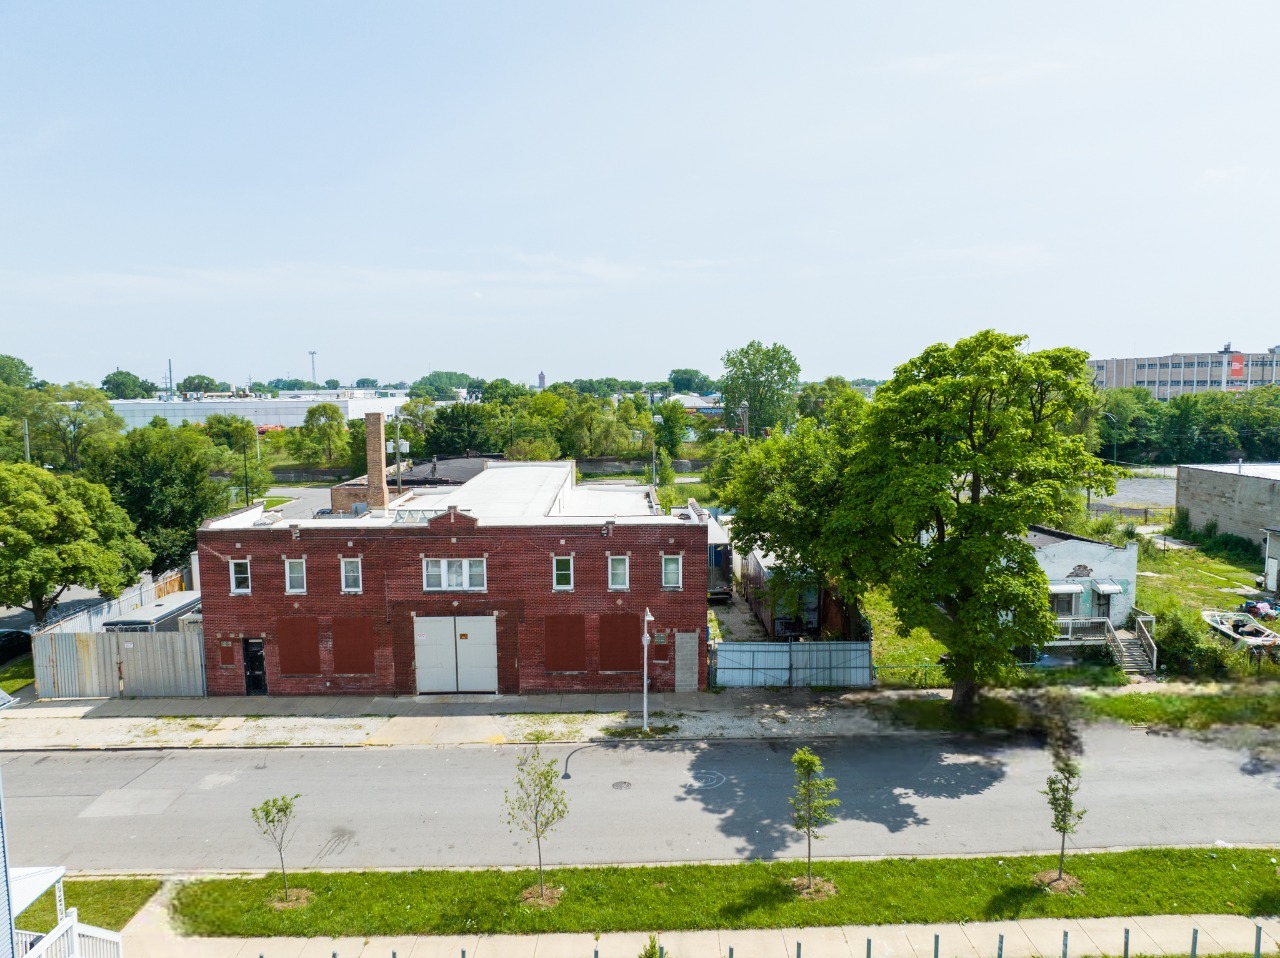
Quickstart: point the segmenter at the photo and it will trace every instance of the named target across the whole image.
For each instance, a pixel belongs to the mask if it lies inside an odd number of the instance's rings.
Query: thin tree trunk
[[[812,862],[812,830],[810,829],[807,833],[808,851],[807,855],[808,865],[807,871],[808,881],[808,887],[811,891],[813,887]]]
[[[1061,841],[1058,879],[1060,882],[1063,878],[1064,872],[1065,848],[1066,833],[1062,832]]]
[[[284,889],[284,897],[285,901],[289,901],[289,888],[287,878],[287,873],[284,860],[283,849],[279,849]]]
[[[538,861],[540,898],[545,898],[545,893],[540,836],[537,836],[536,840]]]

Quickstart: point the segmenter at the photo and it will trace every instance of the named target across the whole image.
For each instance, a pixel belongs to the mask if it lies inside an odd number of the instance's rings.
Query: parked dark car
[[[22,655],[31,653],[32,647],[32,638],[29,632],[15,630],[0,631],[0,664],[6,663]]]

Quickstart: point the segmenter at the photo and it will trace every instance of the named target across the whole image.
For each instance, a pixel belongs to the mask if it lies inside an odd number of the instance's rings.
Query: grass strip
[[[34,664],[31,655],[25,655],[20,658],[10,662],[0,669],[0,690],[11,694],[24,687],[34,681]]]
[[[160,881],[151,879],[67,879],[64,883],[65,906],[77,908],[79,919],[87,924],[113,931],[120,931],[160,888]],[[57,924],[55,890],[50,889],[21,914],[15,921],[15,927],[28,931],[47,933]]]
[[[786,880],[804,874],[804,862],[552,869],[547,883],[565,888],[559,905],[549,910],[523,906],[520,892],[537,883],[536,871],[439,871],[294,874],[290,884],[313,892],[306,906],[278,911],[271,904],[281,889],[279,876],[255,879],[210,879],[180,886],[173,905],[175,919],[187,935],[239,937],[502,934],[768,928],[854,924],[926,923],[1054,917],[1071,918],[1191,913],[1268,915],[1280,912],[1280,890],[1272,851],[1149,849],[1126,852],[1069,856],[1067,869],[1083,882],[1083,896],[1051,895],[1032,886],[1032,876],[1057,865],[1056,856],[956,859],[906,859],[815,863],[815,873],[834,882],[839,894],[822,902],[797,898]]]
[[[1140,693],[1112,696],[1088,696],[1083,698],[1089,713],[1096,717],[1112,718],[1132,724],[1161,725],[1180,728],[1201,729],[1223,725],[1247,725],[1274,726],[1280,724],[1280,689],[1266,691],[1250,691],[1232,690],[1203,694]]]

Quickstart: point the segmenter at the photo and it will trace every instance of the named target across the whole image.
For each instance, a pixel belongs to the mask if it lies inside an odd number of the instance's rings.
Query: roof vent
[[[252,523],[254,527],[262,527],[271,526],[279,522],[283,519],[283,512],[266,512]]]

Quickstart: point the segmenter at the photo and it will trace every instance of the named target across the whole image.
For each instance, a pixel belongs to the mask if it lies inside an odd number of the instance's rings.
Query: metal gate
[[[200,631],[188,630],[177,633],[122,632],[40,633],[33,636],[33,654],[36,690],[40,699],[134,697],[204,696],[206,692],[203,641]]]
[[[497,658],[496,619],[492,616],[460,616],[456,617],[419,617],[414,619],[416,687],[418,693],[497,692]]]
[[[722,642],[714,647],[712,683],[724,687],[869,687],[872,683],[870,642],[833,642]]]

